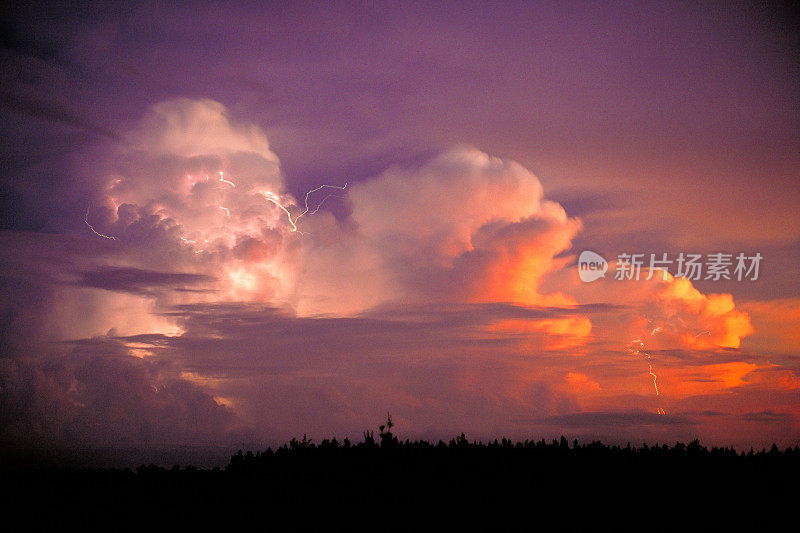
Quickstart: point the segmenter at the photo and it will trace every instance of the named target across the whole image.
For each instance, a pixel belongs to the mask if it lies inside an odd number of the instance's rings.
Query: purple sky
[[[168,6],[156,3],[4,6],[2,18],[0,254],[2,427],[13,445],[153,447],[277,443],[299,434],[356,436],[391,410],[402,434],[439,438],[463,431],[476,437],[572,435],[613,440],[694,438],[739,446],[796,443],[800,435],[800,284],[796,283],[800,250],[800,115],[797,12],[781,3],[472,3],[316,4],[292,3]],[[759,280],[655,284],[577,281],[575,257],[587,248],[613,260],[620,253],[762,253]],[[646,351],[663,373],[663,394],[653,399],[645,360],[628,345],[659,326]],[[313,194],[311,208],[332,192],[319,212],[298,219],[306,192],[324,184],[344,186]],[[288,221],[274,202],[290,207]],[[220,170],[236,187],[218,180]]]

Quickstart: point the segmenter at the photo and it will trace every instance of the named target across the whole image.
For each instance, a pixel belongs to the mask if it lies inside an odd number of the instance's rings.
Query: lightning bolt
[[[305,196],[305,211],[296,217],[295,221],[307,214],[311,215],[316,214],[321,207],[328,198],[334,196],[334,194],[330,194],[324,197],[322,201],[318,204],[314,210],[309,213],[309,204],[308,206],[309,197],[311,194],[324,188],[328,188],[341,190],[345,190],[348,184],[347,182],[342,186],[322,185],[318,187],[307,192]]]
[[[263,193],[266,200],[273,203],[286,213],[288,220],[292,227],[291,232],[297,232],[298,228],[295,222],[292,218],[291,214],[285,206],[280,202],[278,198],[275,194],[270,192]]]
[[[223,171],[219,171],[220,178],[219,179],[220,182],[226,183],[230,185],[235,188],[236,186],[234,183],[223,178]]]
[[[653,377],[653,383],[656,396],[659,396],[660,393],[658,388],[657,381],[657,376],[652,370],[652,366],[650,362],[648,361],[649,374]],[[648,358],[649,360],[649,355]]]
[[[635,339],[628,344],[628,350],[635,356],[641,355],[645,358],[648,365],[648,372],[652,378],[654,390],[657,397],[660,396],[660,391],[658,385],[658,376],[654,373],[651,361],[651,356],[645,349],[645,343],[643,339]],[[661,331],[661,327],[656,327],[651,331],[650,336],[652,336]],[[666,414],[664,410],[660,407],[658,407],[655,413],[662,415]]]
[[[323,189],[329,189],[346,190],[348,183],[346,183],[342,186],[338,186],[325,184],[310,190],[305,194],[304,205],[304,211],[295,217],[293,217],[287,206],[283,203],[278,195],[270,191],[261,193],[266,200],[281,209],[286,215],[291,226],[290,231],[299,233],[305,235],[306,233],[300,231],[297,225],[297,221],[305,215],[312,215],[317,213],[326,200],[336,195],[332,193],[327,195],[317,204],[312,208],[310,205],[310,197],[315,193]],[[218,181],[229,185],[236,189],[236,184],[229,180],[225,179],[223,171],[218,171],[219,177]],[[196,244],[196,241],[181,236],[181,240],[187,244]],[[219,205],[218,207],[225,212],[227,216],[231,216],[230,210],[226,207]],[[204,180],[209,181],[209,177],[207,174]],[[107,238],[114,238],[102,235],[98,233],[98,235]],[[187,179],[191,179],[191,175],[187,175]],[[199,254],[202,250],[194,252]]]
[[[113,240],[117,241],[116,237],[103,234],[96,231],[94,227],[88,222],[89,208],[88,206],[87,208],[84,220],[86,222],[85,223],[94,234],[105,239]]]
[[[342,190],[346,190],[347,183],[343,186],[323,185],[311,190],[306,193],[304,202],[305,210],[293,219],[290,212],[281,202],[279,198],[275,193],[269,192],[262,193],[266,200],[274,204],[286,213],[287,218],[292,227],[290,231],[299,233],[304,235],[307,233],[300,231],[296,224],[299,219],[307,214],[313,215],[319,210],[324,202],[335,194],[328,194],[312,211],[309,206],[309,198],[311,194],[324,188],[328,188]]]

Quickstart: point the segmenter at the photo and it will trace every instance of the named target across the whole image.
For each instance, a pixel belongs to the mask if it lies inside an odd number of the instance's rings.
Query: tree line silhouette
[[[378,432],[365,431],[361,443],[327,438],[317,443],[305,436],[272,450],[236,452],[224,468],[202,469],[190,466],[166,468],[150,464],[133,469],[51,469],[31,471],[6,472],[6,481],[20,489],[67,498],[89,495],[101,501],[111,496],[136,501],[184,503],[209,499],[237,503],[254,501],[296,505],[298,501],[363,502],[407,501],[410,497],[429,502],[512,500],[523,498],[554,498],[561,493],[598,500],[622,497],[629,501],[678,496],[691,502],[708,501],[709,495],[737,497],[747,491],[751,498],[783,497],[778,481],[785,480],[794,485],[800,470],[800,446],[743,451],[728,447],[704,447],[696,439],[688,444],[630,446],[606,445],[598,441],[582,443],[565,439],[512,441],[506,438],[485,442],[469,441],[464,434],[447,441],[401,440],[393,434],[391,416]]]

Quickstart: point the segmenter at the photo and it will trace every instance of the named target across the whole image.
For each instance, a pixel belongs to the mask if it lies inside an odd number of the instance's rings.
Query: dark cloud
[[[55,360],[27,358],[4,360],[0,374],[0,400],[3,406],[0,422],[4,443],[25,444],[39,448],[81,446],[95,447],[112,446],[164,446],[188,443],[209,444],[227,441],[236,427],[236,417],[230,410],[220,405],[196,385],[179,378],[161,365],[155,364],[126,355],[122,349],[107,342],[97,342]]]
[[[198,274],[160,272],[134,268],[114,267],[99,267],[93,270],[81,272],[77,285],[115,291],[127,292],[137,294],[146,294],[166,289],[183,290],[192,290],[185,287],[215,281],[214,277]]]
[[[26,115],[33,118],[78,128],[86,132],[117,141],[121,138],[110,130],[89,121],[76,110],[71,109],[68,105],[53,98],[35,94],[36,89],[23,86],[5,86],[0,91],[0,104],[7,109]]]
[[[481,333],[481,327],[507,316],[558,316],[561,310],[528,310],[508,305],[463,305],[447,310],[433,306],[383,308],[354,317],[298,317],[286,310],[255,305],[225,304],[183,305],[168,313],[178,320],[185,332],[179,337],[137,335],[118,339],[152,348],[154,359],[175,363],[198,379],[211,383],[216,395],[229,398],[251,425],[263,428],[267,437],[291,436],[293,432],[359,435],[365,419],[377,418],[389,409],[410,434],[444,437],[471,427],[488,437],[487,425],[509,433],[515,432],[512,420],[532,413],[551,414],[576,407],[570,398],[547,383],[546,370],[540,379],[516,376],[520,369],[530,372],[546,360],[522,359],[516,354],[516,342],[488,332]],[[528,342],[536,342],[537,335],[529,335]],[[478,378],[481,387],[469,385]]]
[[[655,413],[640,411],[629,411],[627,412],[588,412],[572,413],[536,419],[535,422],[547,425],[569,428],[626,428],[644,426],[684,426],[697,424],[692,419],[680,416],[668,415],[660,415]]]
[[[696,413],[696,414],[700,416],[712,417],[727,416],[728,414],[726,413],[714,410],[707,410]]]
[[[741,415],[741,419],[752,422],[771,424],[783,424],[796,423],[796,416],[790,413],[777,412],[770,410],[766,410],[758,412],[752,412]]]

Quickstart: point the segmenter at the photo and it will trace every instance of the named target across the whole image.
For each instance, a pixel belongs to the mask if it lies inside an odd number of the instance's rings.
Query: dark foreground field
[[[757,509],[771,509],[772,517],[797,505],[800,447],[742,452],[727,448],[705,448],[695,441],[687,445],[626,447],[562,440],[513,442],[505,439],[488,443],[469,442],[463,435],[448,442],[400,441],[387,431],[376,438],[366,433],[363,442],[294,440],[279,449],[234,454],[225,468],[200,469],[189,466],[168,468],[141,466],[135,469],[11,469],[1,473],[5,486],[13,489],[3,502],[11,509],[21,509],[33,501],[48,512],[35,518],[54,518],[119,510],[132,521],[153,511],[197,519],[209,514],[235,509],[238,516],[254,513],[292,513],[300,519],[320,519],[321,508],[356,515],[363,513],[413,513],[421,509],[457,512],[461,517],[503,509],[524,513],[552,513],[570,506],[564,519],[585,520],[593,513],[632,513],[672,519],[694,511],[730,519],[738,513],[755,513]]]

